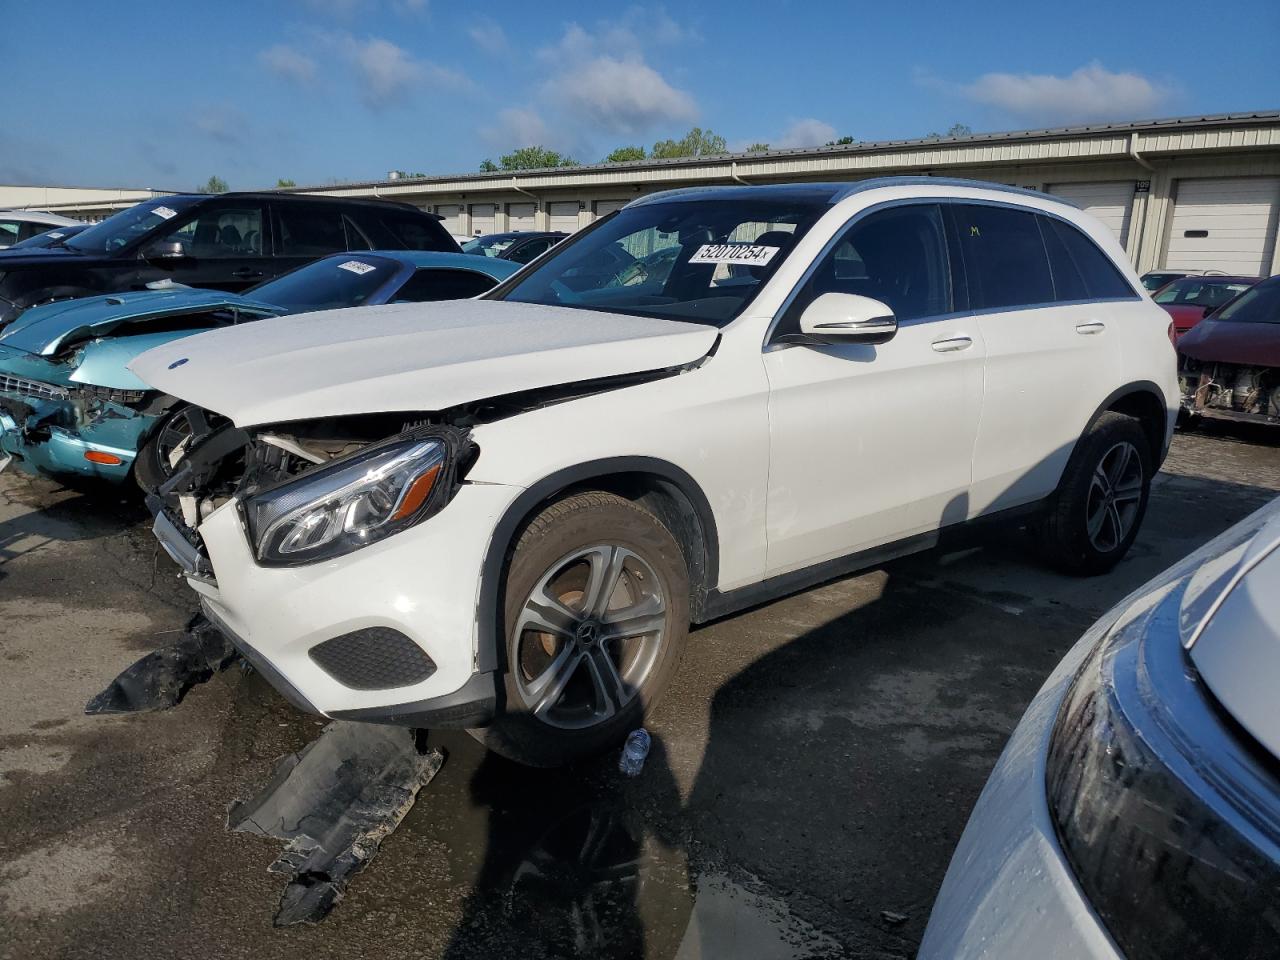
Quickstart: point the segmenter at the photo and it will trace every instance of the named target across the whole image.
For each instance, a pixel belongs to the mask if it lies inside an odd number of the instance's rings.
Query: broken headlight
[[[245,500],[245,510],[251,539],[259,562],[271,565],[297,565],[342,555],[393,534],[424,519],[437,505],[448,453],[445,442],[437,438],[404,439],[371,447],[316,469]]]

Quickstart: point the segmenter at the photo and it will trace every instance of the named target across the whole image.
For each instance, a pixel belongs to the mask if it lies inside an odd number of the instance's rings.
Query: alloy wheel
[[[1092,476],[1086,504],[1086,527],[1091,544],[1101,553],[1110,553],[1120,546],[1134,527],[1140,510],[1144,486],[1142,460],[1135,446],[1127,440],[1114,444],[1100,459]]]
[[[566,729],[580,729],[608,721],[633,701],[658,661],[666,635],[667,606],[659,580],[651,565],[632,550],[616,544],[599,544],[578,549],[557,561],[536,581],[514,623],[512,669],[516,689],[526,708],[543,723]]]

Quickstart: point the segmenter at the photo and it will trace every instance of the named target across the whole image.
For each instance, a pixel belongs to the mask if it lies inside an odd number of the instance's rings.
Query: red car
[[[1173,338],[1175,343],[1207,314],[1223,305],[1259,281],[1260,277],[1224,276],[1189,276],[1171,281],[1154,293],[1152,298],[1171,315],[1173,322]]]
[[[1279,275],[1252,286],[1197,324],[1178,341],[1183,406],[1191,414],[1227,419],[1280,423],[1280,279]]]

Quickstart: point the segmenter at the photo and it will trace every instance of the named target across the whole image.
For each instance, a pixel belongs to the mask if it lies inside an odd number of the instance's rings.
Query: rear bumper
[[[333,560],[295,567],[266,567],[256,563],[236,500],[228,501],[206,517],[198,529],[204,550],[197,549],[161,511],[154,530],[170,556],[182,567],[206,614],[269,682],[301,709],[329,717],[408,726],[480,726],[492,720],[497,698],[496,675],[477,658],[477,616],[483,564],[495,524],[521,489],[497,484],[466,484],[440,513],[387,539]],[[402,685],[374,688],[348,686],[312,651],[325,642],[370,629],[393,633],[419,647],[433,668],[422,680],[409,676]],[[380,675],[395,674],[395,665],[379,660]]]

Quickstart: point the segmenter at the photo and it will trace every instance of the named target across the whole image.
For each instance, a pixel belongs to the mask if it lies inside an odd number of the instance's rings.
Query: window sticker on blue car
[[[739,264],[761,266],[768,264],[779,251],[780,247],[749,244],[703,244],[688,261],[697,264]]]
[[[176,215],[177,211],[174,210],[165,206],[159,206],[154,208],[152,212],[156,215],[166,220],[170,219]]]
[[[374,266],[355,260],[351,260],[338,265],[338,268],[362,275],[375,270]]]
[[[49,237],[54,239],[61,238],[64,234],[60,232],[56,231],[50,231],[48,234]]]

